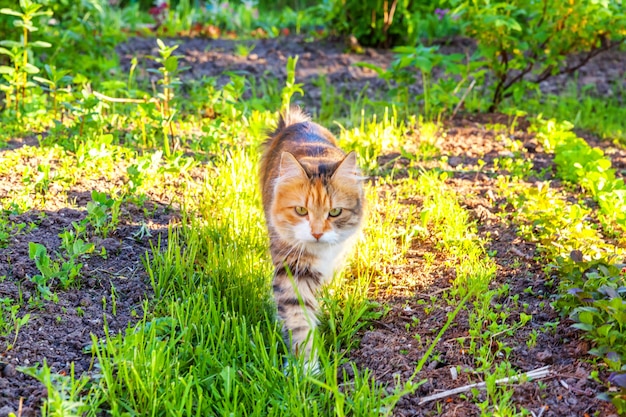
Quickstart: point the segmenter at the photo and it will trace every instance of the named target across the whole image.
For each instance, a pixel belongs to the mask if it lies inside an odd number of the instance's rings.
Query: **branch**
[[[614,42],[609,44],[605,44],[599,48],[589,51],[586,56],[582,58],[580,62],[570,67],[566,67],[558,71],[555,75],[570,74],[579,69],[585,65],[593,58],[600,54],[613,48],[625,42],[626,38],[617,42]],[[549,67],[540,74],[536,80],[533,80],[534,83],[539,83],[545,80],[551,76],[550,72],[553,68]]]
[[[93,91],[92,94],[99,99],[105,101],[116,103],[126,103],[143,104],[153,102],[157,103],[159,100],[155,98],[145,99],[120,98],[110,97],[96,91]]]
[[[385,10],[386,11],[384,19],[384,23],[383,32],[387,32],[392,23],[397,5],[397,0],[394,0],[389,11]]]
[[[418,405],[421,405],[436,400],[448,397],[449,396],[458,394],[469,391],[475,388],[480,389],[484,389],[486,385],[485,382],[471,384],[422,398]],[[538,379],[547,377],[550,374],[549,365],[529,372],[508,377],[496,380],[496,384],[502,384],[519,381],[521,379]]]
[[[553,31],[537,48],[533,50],[528,58],[528,63],[526,67],[516,76],[512,78],[509,82],[504,85],[503,91],[508,90],[512,85],[521,80],[530,72],[532,71],[535,65],[534,61],[538,60],[539,51],[543,51],[548,44],[554,36],[559,31]],[[569,11],[560,21],[556,23],[557,28],[560,26],[564,26],[571,13]],[[546,6],[546,3],[543,4]]]
[[[476,79],[473,79],[469,86],[466,90],[454,109],[450,119],[453,119],[461,106],[464,102],[466,98],[469,93],[473,88],[476,82]]]

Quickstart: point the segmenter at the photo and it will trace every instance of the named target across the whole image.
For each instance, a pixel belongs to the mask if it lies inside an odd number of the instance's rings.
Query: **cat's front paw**
[[[302,361],[295,357],[290,355],[284,359],[283,366],[283,373],[288,377],[295,374],[300,374],[299,370],[302,369],[303,376],[318,376],[322,374],[322,370],[318,360],[316,359],[311,359]]]

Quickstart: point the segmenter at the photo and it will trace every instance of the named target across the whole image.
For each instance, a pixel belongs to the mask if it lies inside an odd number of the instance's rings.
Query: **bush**
[[[449,4],[447,0],[436,1],[418,0],[332,0],[327,3],[327,14],[326,19],[330,28],[342,35],[354,35],[361,45],[387,48],[396,45],[416,45],[421,37],[429,35],[442,36],[448,35],[446,29],[452,30],[454,25],[449,24],[450,16],[447,12]]]
[[[477,40],[479,49],[495,79],[493,86],[490,110],[494,111],[504,98],[525,92],[526,83],[539,83],[555,75],[574,72],[600,53],[623,43],[626,38],[626,13],[621,0],[524,0],[502,1],[478,0],[450,0],[454,4],[465,34]],[[566,61],[566,57],[572,54],[580,54],[574,61]]]

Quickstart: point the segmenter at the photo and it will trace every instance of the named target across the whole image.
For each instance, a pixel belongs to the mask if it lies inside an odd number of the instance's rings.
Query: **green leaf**
[[[9,56],[13,58],[15,56],[12,52],[5,48],[0,47],[0,54],[8,55]]]
[[[418,57],[420,56],[414,58],[413,64],[419,69],[424,72],[428,73],[432,71],[433,65],[433,64],[432,60],[422,57]]]
[[[6,66],[0,66],[0,74],[12,74],[15,72],[14,68]]]
[[[576,323],[571,326],[571,327],[585,331],[590,332],[594,329],[594,326],[590,325],[592,324],[580,323]]]
[[[29,258],[35,260],[33,259],[38,258],[47,254],[47,250],[45,246],[41,244],[33,242],[29,242]]]
[[[35,76],[34,75],[33,80],[34,80],[43,84],[49,85],[52,86],[55,84],[53,82],[47,79],[41,77]]]
[[[234,380],[235,380],[236,371],[232,368],[230,366],[226,366],[220,373],[220,375],[224,382],[225,394],[227,398],[230,397],[231,392]]]
[[[582,323],[589,324],[593,324],[594,320],[594,316],[595,315],[590,312],[586,311],[579,311],[578,314],[578,320]]]
[[[0,10],[0,14],[10,15],[18,17],[22,17],[25,16],[21,13],[8,8],[3,8],[1,9]]]
[[[50,43],[43,41],[34,41],[36,42],[32,42],[29,44],[31,47],[42,48],[50,48],[52,45]]]
[[[29,74],[36,74],[40,72],[39,68],[31,64],[26,64],[26,65],[23,70]]]
[[[603,337],[607,337],[612,327],[612,325],[610,324],[605,324],[597,329],[596,331],[599,336]]]
[[[4,41],[0,41],[0,45],[6,46],[12,48],[21,48],[22,46],[22,44],[16,41],[8,40],[2,40]]]
[[[176,72],[178,65],[178,57],[174,56],[171,56],[165,59],[164,65],[165,69],[169,72],[172,73]]]

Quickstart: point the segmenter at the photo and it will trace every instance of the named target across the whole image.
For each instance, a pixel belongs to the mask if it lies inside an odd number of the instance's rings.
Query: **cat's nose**
[[[317,240],[318,240],[322,237],[323,233],[312,233],[312,236]]]

